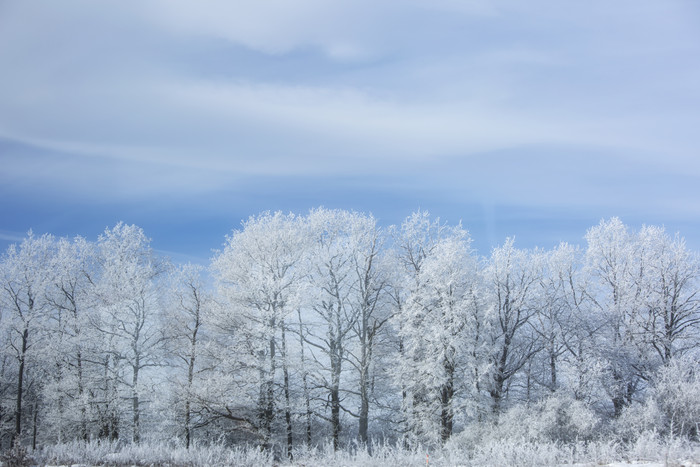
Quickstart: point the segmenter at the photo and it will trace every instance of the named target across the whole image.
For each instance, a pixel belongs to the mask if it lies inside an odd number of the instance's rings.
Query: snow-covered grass
[[[46,447],[35,456],[36,461],[48,465],[73,465],[77,463],[84,465],[137,466],[181,466],[194,467],[227,466],[255,467],[272,464],[272,459],[270,455],[256,448],[236,447],[226,447],[220,444],[212,444],[204,446],[195,445],[190,449],[186,449],[182,446],[162,443],[158,444],[120,445],[116,443],[102,442],[75,442]]]
[[[644,433],[634,442],[627,444],[609,441],[563,443],[547,442],[536,442],[515,439],[486,441],[471,447],[451,442],[446,448],[428,449],[419,447],[407,448],[391,445],[374,445],[370,451],[355,446],[334,452],[330,445],[309,449],[296,449],[292,461],[285,457],[276,459],[256,448],[228,447],[218,444],[194,446],[188,450],[181,446],[164,444],[119,445],[111,443],[70,443],[47,447],[34,454],[34,460],[41,465],[62,465],[161,466],[185,466],[189,467],[230,466],[348,466],[388,467],[395,466],[565,466],[633,465],[700,466],[700,445],[679,439],[665,440],[652,433]]]

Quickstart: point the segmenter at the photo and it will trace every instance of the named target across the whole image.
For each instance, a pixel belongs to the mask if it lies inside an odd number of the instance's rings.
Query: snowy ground
[[[284,456],[276,458],[256,448],[230,447],[219,445],[195,446],[188,450],[180,446],[163,444],[119,445],[107,443],[73,443],[47,447],[32,454],[29,463],[15,465],[65,466],[80,467],[108,465],[122,467],[136,466],[203,467],[227,466],[248,467],[270,466],[281,467],[303,466],[308,467],[383,467],[426,466],[533,467],[549,466],[596,467],[600,466],[617,467],[645,466],[650,467],[700,467],[700,444],[681,440],[665,440],[643,436],[637,442],[625,445],[612,441],[563,444],[509,440],[484,440],[469,447],[463,444],[452,445],[439,449],[405,449],[393,446],[375,446],[371,455],[363,449],[353,449],[334,451],[330,445],[306,450],[295,450],[293,461]]]
[[[257,452],[239,452],[229,455],[214,454],[201,452],[192,456],[174,453],[174,456],[126,456],[121,453],[115,453],[111,456],[105,456],[100,459],[93,458],[86,462],[80,462],[80,457],[74,457],[72,461],[42,464],[40,460],[39,465],[82,467],[102,465],[129,466],[205,466],[230,465],[255,467],[269,465],[279,467],[303,466],[308,467],[316,466],[321,467],[342,466],[346,467],[439,466],[556,466],[595,467],[599,466],[618,467],[644,466],[649,467],[700,467],[699,457],[689,458],[678,458],[667,461],[659,460],[651,461],[641,460],[628,462],[624,461],[607,462],[594,460],[582,462],[561,462],[548,456],[539,456],[525,455],[518,459],[502,457],[488,458],[478,456],[471,459],[450,453],[440,456],[434,456],[428,459],[423,455],[412,453],[373,456],[324,453],[310,456],[299,456],[293,461],[276,461]]]
[[[569,464],[573,467],[699,467],[700,463],[690,462],[685,462],[663,463],[658,462],[654,463],[636,462],[629,463],[619,462],[600,465],[590,463],[582,464]],[[334,464],[317,464],[293,463],[288,466],[321,467],[329,467]],[[60,465],[47,465],[44,467],[94,467],[88,464],[62,464]],[[353,467],[353,464],[337,464],[345,466]],[[363,466],[367,464],[354,464],[357,466]],[[460,464],[455,464],[455,467],[459,467]],[[428,466],[439,464],[427,464]]]

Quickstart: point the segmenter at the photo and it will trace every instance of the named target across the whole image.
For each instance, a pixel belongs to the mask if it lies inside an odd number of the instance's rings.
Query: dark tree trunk
[[[133,435],[132,439],[135,444],[140,444],[140,416],[139,397],[135,386],[134,387],[132,394],[132,405],[133,417],[132,419]],[[137,373],[135,373],[133,381],[136,385],[137,379]]]
[[[368,438],[368,417],[369,407],[367,389],[366,384],[361,385],[361,405],[360,409],[359,420],[358,435],[361,443],[367,446]]]
[[[191,444],[191,393],[194,376],[194,370],[196,359],[196,350],[197,336],[200,325],[199,302],[197,299],[197,307],[195,313],[195,322],[190,344],[191,344],[188,364],[187,385],[185,408],[185,431],[186,449],[189,449]]]
[[[452,401],[454,394],[454,364],[451,362],[444,362],[444,369],[446,373],[447,379],[441,390],[441,439],[443,443],[449,439],[452,433],[454,413],[452,407]]]
[[[269,339],[269,366],[267,374],[262,369],[265,379],[261,387],[260,402],[260,427],[263,439],[263,449],[267,451],[271,451],[272,423],[273,425],[275,407],[274,394],[275,354],[275,339],[274,336]],[[274,319],[272,322],[272,329],[274,329]]]
[[[501,351],[501,354],[497,364],[493,382],[493,387],[490,392],[493,405],[493,412],[496,414],[500,413],[505,381],[507,380],[505,374],[510,344],[510,340],[507,335]]]
[[[287,452],[289,459],[293,458],[292,449],[293,451],[293,433],[291,415],[290,395],[289,384],[289,375],[287,359],[285,324],[283,320],[281,322],[281,347],[283,370],[283,378],[285,402],[285,417],[287,441]]]
[[[33,405],[33,415],[32,420],[33,424],[32,431],[32,450],[35,451],[37,444],[38,422],[38,403],[35,401]]]
[[[340,378],[342,366],[342,344],[336,340],[332,339],[330,348],[331,368],[331,385],[330,389],[331,409],[331,415],[332,435],[334,451],[339,448],[340,422],[340,399],[339,395],[340,389]]]
[[[308,387],[308,373],[306,369],[305,356],[305,350],[301,311],[297,310],[299,322],[299,331],[301,355],[302,375],[302,379],[305,402],[306,416],[306,443],[307,447],[311,445],[312,437],[311,416],[310,399]]]
[[[28,338],[29,332],[26,326],[22,334],[22,343],[19,364],[17,386],[17,392],[15,414],[15,430],[11,440],[11,444],[14,444],[15,440],[20,438],[21,433],[21,426],[23,411],[22,412],[23,392],[23,388],[25,368],[26,354],[28,343]]]
[[[83,400],[84,392],[83,369],[82,358],[82,354],[80,350],[78,350],[77,355],[78,386],[78,391],[79,397],[81,402],[80,407],[81,416],[80,421],[80,436],[83,441],[88,441],[87,417],[86,408]]]
[[[332,431],[333,447],[335,452],[339,447],[340,421],[340,409],[339,390],[337,386],[334,386],[331,390],[331,415]]]

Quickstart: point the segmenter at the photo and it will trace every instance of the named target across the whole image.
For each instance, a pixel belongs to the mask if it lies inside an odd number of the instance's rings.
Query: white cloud
[[[293,2],[282,0],[265,0],[254,2],[231,2],[223,0],[211,0],[194,3],[183,0],[154,0],[146,3],[146,10],[155,23],[175,33],[219,37],[268,54],[283,54],[300,47],[318,47],[330,57],[342,60],[365,57],[369,51],[365,49],[362,39],[363,24],[372,23],[376,11],[380,11],[384,8],[376,3],[373,7],[367,2],[330,2],[319,0],[302,0]]]
[[[17,243],[22,242],[26,237],[26,233],[17,232],[13,231],[3,230],[0,229],[0,240],[8,242]]]
[[[5,137],[65,152],[227,170],[234,172],[277,173],[342,172],[372,160],[372,165],[358,171],[390,170],[393,165],[461,154],[465,155],[520,145],[543,144],[592,144],[597,142],[595,128],[579,131],[570,125],[576,121],[561,122],[523,115],[513,110],[494,108],[471,102],[406,103],[383,100],[350,88],[337,88],[250,84],[151,83],[150,88],[133,90],[136,101],[119,103],[108,101],[106,110],[95,114],[88,102],[55,102],[60,106],[72,106],[71,119],[63,120],[61,114],[41,113],[41,106],[33,109],[26,120],[6,120],[0,133]],[[109,127],[95,127],[95,117]],[[112,104],[120,107],[115,113]]]
[[[68,154],[105,158],[105,164],[149,162],[151,183],[164,189],[177,180],[183,167],[198,171],[188,189],[220,187],[226,179],[251,174],[392,174],[398,165],[406,173],[456,157],[477,159],[492,150],[560,146],[564,159],[569,148],[592,147],[643,166],[658,164],[661,172],[700,173],[696,155],[698,117],[692,105],[698,97],[699,66],[692,59],[699,49],[686,39],[697,37],[683,3],[672,2],[653,7],[627,2],[598,8],[543,2],[370,1],[348,2],[264,0],[260,2],[182,1],[40,3],[30,1],[2,4],[0,13],[0,136]],[[218,43],[249,48],[253,57],[246,61]],[[15,161],[3,170],[21,172],[28,181],[33,171]],[[211,56],[194,63],[182,48]],[[547,177],[547,166],[538,166],[531,177]],[[504,186],[498,196],[520,199]],[[124,177],[139,177],[136,169],[122,171]],[[57,162],[50,171],[59,172],[63,164]]]

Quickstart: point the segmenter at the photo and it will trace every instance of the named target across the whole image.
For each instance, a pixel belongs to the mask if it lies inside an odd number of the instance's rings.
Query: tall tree
[[[136,226],[119,223],[114,228],[105,230],[98,240],[99,259],[102,267],[99,288],[102,304],[102,315],[98,327],[111,342],[108,352],[114,360],[114,364],[124,365],[126,372],[115,371],[111,376],[125,374],[118,380],[127,390],[130,401],[132,442],[139,443],[141,438],[141,419],[144,370],[163,365],[165,339],[160,321],[162,314],[160,290],[156,278],[166,270],[167,265],[154,255],[148,239],[142,229]]]
[[[328,393],[330,412],[331,433],[334,449],[338,449],[341,429],[341,377],[343,373],[343,364],[347,358],[349,339],[358,317],[358,309],[352,306],[353,289],[356,285],[356,277],[353,270],[353,259],[354,249],[352,231],[362,219],[359,214],[338,210],[317,209],[311,212],[307,219],[310,235],[313,242],[308,259],[308,276],[307,303],[313,311],[312,323],[315,323],[306,334],[305,342],[318,350],[324,359],[315,359],[321,370],[318,374],[318,382]]]
[[[94,270],[94,245],[80,236],[72,240],[62,238],[57,241],[57,250],[49,266],[52,274],[47,292],[47,299],[52,309],[52,323],[50,327],[51,336],[49,360],[55,361],[55,375],[50,375],[48,379],[53,382],[45,388],[49,397],[53,397],[52,409],[57,413],[55,426],[59,441],[63,440],[64,432],[74,432],[79,439],[87,441],[89,437],[88,420],[89,416],[88,395],[89,374],[91,358],[90,343],[93,339],[92,330],[89,326],[89,314],[94,312],[94,288],[90,278]]]
[[[172,294],[167,315],[169,322],[166,332],[168,339],[168,350],[176,359],[175,365],[184,370],[184,375],[175,377],[175,384],[177,399],[183,403],[182,409],[183,414],[182,429],[184,433],[186,449],[190,448],[192,437],[193,426],[197,424],[193,420],[195,399],[194,395],[195,379],[202,370],[201,359],[202,350],[203,330],[209,323],[213,299],[204,282],[203,276],[205,268],[187,263],[173,270],[170,281]]]
[[[601,221],[599,225],[589,229],[586,235],[588,246],[586,253],[586,266],[595,281],[589,294],[595,306],[597,317],[600,322],[599,331],[596,335],[599,355],[606,363],[609,380],[607,386],[616,416],[620,415],[623,409],[631,403],[641,381],[639,370],[640,365],[634,321],[646,293],[640,282],[643,276],[644,264],[638,260],[634,236],[618,218],[613,218],[608,221]]]
[[[398,242],[400,258],[411,284],[404,306],[397,313],[401,343],[400,364],[397,369],[399,382],[405,394],[404,409],[408,431],[419,440],[431,442],[446,441],[452,434],[455,414],[464,408],[461,404],[467,400],[467,393],[462,393],[462,402],[458,402],[459,388],[465,390],[471,386],[462,384],[460,375],[470,373],[474,369],[479,337],[479,300],[477,294],[478,285],[477,262],[471,251],[469,234],[459,226],[450,228],[440,223],[439,219],[432,221],[427,213],[414,213],[404,222]],[[469,392],[469,399],[476,394]]]
[[[642,260],[645,265],[644,274],[639,285],[647,291],[643,305],[645,310],[635,317],[640,330],[644,334],[642,340],[662,364],[667,365],[675,356],[681,356],[700,346],[700,297],[697,292],[700,281],[700,261],[697,254],[688,250],[684,241],[678,234],[673,238],[666,233],[664,227],[644,226],[638,234],[638,243],[644,246],[638,249],[645,256]]]
[[[35,357],[36,351],[42,348],[41,341],[45,336],[46,314],[48,306],[45,298],[50,276],[47,266],[51,264],[51,258],[54,253],[54,238],[47,234],[37,237],[30,231],[19,245],[11,244],[2,260],[1,267],[3,320],[8,330],[8,344],[17,366],[17,370],[15,382],[14,429],[12,433],[12,441],[22,436],[22,425],[25,413],[23,404],[27,389],[27,380],[38,368],[39,361]]]
[[[484,271],[490,302],[494,307],[496,324],[493,329],[492,339],[493,353],[493,375],[490,390],[493,412],[497,413],[501,412],[503,400],[507,394],[510,381],[530,360],[540,349],[540,342],[530,333],[531,329],[528,324],[535,315],[537,308],[537,295],[542,273],[542,252],[521,250],[514,247],[514,239],[508,238],[502,246],[493,249],[490,259]]]
[[[278,405],[275,390],[278,380],[277,374],[281,364],[285,402],[285,416],[287,447],[289,455],[292,450],[292,434],[287,355],[285,355],[286,339],[284,332],[288,315],[297,309],[301,272],[297,267],[305,253],[306,237],[299,219],[292,214],[272,213],[267,212],[244,222],[242,230],[236,231],[228,237],[224,249],[212,261],[213,269],[228,307],[222,319],[237,323],[235,327],[242,333],[252,359],[249,366],[256,369],[258,386],[257,419],[256,423],[264,448],[271,449],[273,423]],[[279,351],[283,352],[280,363]]]
[[[376,356],[380,337],[391,315],[385,295],[388,284],[387,263],[382,256],[383,233],[372,216],[356,216],[350,232],[352,241],[351,250],[352,254],[351,261],[353,281],[352,293],[354,297],[350,304],[356,317],[353,329],[353,340],[356,344],[347,349],[347,358],[358,374],[360,405],[358,413],[358,437],[361,443],[367,445],[371,402]]]

